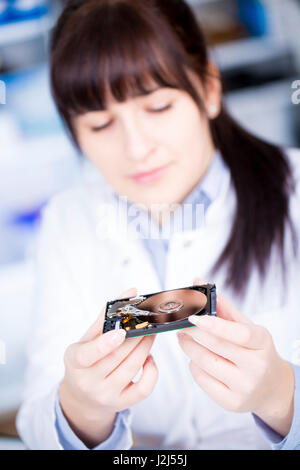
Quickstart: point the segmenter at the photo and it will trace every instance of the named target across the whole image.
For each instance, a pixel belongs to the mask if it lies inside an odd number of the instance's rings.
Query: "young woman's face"
[[[107,181],[119,195],[126,196],[129,201],[144,204],[149,210],[152,204],[166,204],[181,203],[202,178],[208,168],[213,155],[214,149],[209,129],[208,118],[203,115],[189,94],[181,90],[166,88],[154,88],[150,94],[131,98],[121,104],[110,98],[106,111],[89,112],[78,116],[74,122],[75,131],[82,151],[96,166]]]

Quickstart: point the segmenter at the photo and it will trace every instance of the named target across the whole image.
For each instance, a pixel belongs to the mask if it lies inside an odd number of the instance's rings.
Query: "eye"
[[[91,127],[91,131],[94,132],[99,132],[109,127],[112,123],[112,121],[109,121],[109,122],[101,126],[95,126]]]
[[[158,113],[163,112],[169,110],[172,106],[171,102],[170,104],[167,104],[166,106],[154,108],[149,108],[149,112],[154,113]]]

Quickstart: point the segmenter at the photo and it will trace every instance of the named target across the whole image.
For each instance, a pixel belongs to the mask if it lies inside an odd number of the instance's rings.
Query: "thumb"
[[[82,342],[90,341],[91,340],[102,333],[103,329],[105,311],[106,309],[106,305],[105,305],[102,310],[99,316],[96,320],[90,327],[81,339]],[[137,289],[135,288],[130,288],[125,291],[118,296],[115,300],[119,300],[120,299],[133,297],[137,296]]]
[[[244,315],[237,309],[221,294],[217,293],[217,316],[226,320],[238,322],[246,324],[254,324],[249,318]],[[194,286],[207,284],[207,282],[199,278],[195,278],[193,284]]]
[[[224,296],[218,293],[217,294],[217,316],[226,320],[243,323],[246,324],[252,324],[253,322],[232,305]]]
[[[119,300],[125,298],[129,298],[137,296],[137,289],[135,288],[132,288],[128,289],[118,296],[115,300]]]
[[[202,280],[199,278],[195,278],[193,282],[193,286],[199,286],[207,284],[207,282],[203,280]]]

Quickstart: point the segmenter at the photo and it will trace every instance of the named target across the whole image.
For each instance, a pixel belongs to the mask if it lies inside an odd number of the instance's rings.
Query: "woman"
[[[216,68],[209,60],[203,36],[189,7],[181,0],[149,0],[141,2],[130,0],[69,1],[54,31],[51,55],[51,78],[53,95],[60,113],[76,145],[98,171],[98,179],[56,196],[45,210],[38,250],[38,297],[25,396],[17,421],[20,434],[30,448],[83,449],[125,449],[139,447],[187,449],[230,448],[236,449],[287,448],[292,445],[297,418],[298,368],[292,362],[299,335],[300,320],[297,294],[300,278],[296,249],[299,226],[299,152],[282,150],[246,132],[230,117],[222,103],[220,80]],[[192,328],[184,329],[183,336],[173,331],[162,334],[124,340],[123,330],[102,334],[104,309],[99,317],[99,307],[122,291],[121,298],[182,287],[201,282],[200,278],[214,282],[236,307],[222,296],[218,296],[218,318],[190,318]],[[184,228],[171,230],[168,237],[151,237],[147,231],[148,214],[153,228],[165,228],[168,210],[175,205],[176,210],[192,208]],[[136,215],[136,203],[140,209],[138,238],[122,229],[130,226],[130,215]],[[204,209],[205,221],[193,218],[200,205]]]

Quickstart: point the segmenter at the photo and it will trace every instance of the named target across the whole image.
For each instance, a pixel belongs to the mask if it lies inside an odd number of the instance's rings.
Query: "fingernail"
[[[186,334],[182,332],[178,333],[177,332],[177,336],[180,340],[181,339],[187,336],[186,335]]]
[[[124,329],[120,329],[115,331],[110,335],[109,342],[112,344],[117,344],[121,343],[126,335],[126,331]]]
[[[199,278],[195,278],[193,282],[194,285],[205,285],[206,283],[206,282]]]
[[[199,327],[203,327],[208,329],[212,327],[213,325],[213,320],[211,316],[205,315],[201,316],[191,315],[188,319],[191,323]]]

